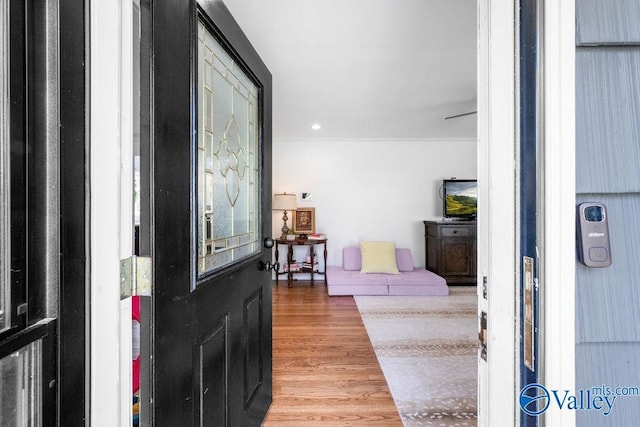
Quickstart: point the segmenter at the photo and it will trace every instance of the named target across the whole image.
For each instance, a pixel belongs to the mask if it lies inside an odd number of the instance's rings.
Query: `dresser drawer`
[[[465,226],[456,227],[456,226],[441,227],[441,235],[444,237],[470,237],[475,235],[475,231],[471,227]]]

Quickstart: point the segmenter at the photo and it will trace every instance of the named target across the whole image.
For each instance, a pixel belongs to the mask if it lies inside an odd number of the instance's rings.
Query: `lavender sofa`
[[[359,247],[348,247],[343,249],[343,262],[341,267],[327,267],[326,275],[328,294],[333,296],[342,295],[413,295],[444,296],[448,295],[448,287],[445,279],[430,271],[419,268],[414,268],[410,250],[405,248],[396,248],[396,261],[400,274],[360,273],[362,259]]]

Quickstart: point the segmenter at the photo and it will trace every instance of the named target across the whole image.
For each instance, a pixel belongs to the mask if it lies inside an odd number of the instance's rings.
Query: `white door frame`
[[[90,115],[91,159],[91,286],[90,315],[91,323],[90,383],[91,425],[130,425],[130,313],[119,298],[119,260],[127,256],[130,239],[130,197],[126,189],[131,189],[130,92],[130,2],[90,0],[91,56]],[[479,39],[478,44],[478,169],[480,206],[478,237],[479,310],[488,312],[489,363],[479,362],[479,425],[512,425],[518,423],[516,358],[517,352],[516,306],[515,183],[515,65],[516,51],[514,2],[506,0],[478,0]],[[574,368],[574,268],[575,128],[574,59],[575,47],[574,0],[545,2],[544,67],[544,139],[544,250],[543,254],[545,291],[544,311],[544,382],[551,387],[573,388],[575,379]],[[549,411],[545,415],[547,426],[574,426],[573,411]],[[482,278],[488,278],[489,299],[482,298]]]
[[[90,325],[90,424],[97,426],[128,426],[132,424],[131,347],[131,298],[120,301],[120,282],[119,261],[132,255],[133,216],[132,205],[133,201],[132,82],[132,0],[90,0],[90,125],[91,233],[90,266],[91,272]]]
[[[478,311],[487,313],[487,362],[479,358],[478,375],[478,426],[511,425],[517,422],[515,403],[516,355],[516,328],[515,255],[516,251],[515,172],[516,129],[515,58],[515,6],[513,1],[478,0],[478,179],[479,183],[478,224]],[[483,297],[483,284],[486,277],[488,298]]]
[[[516,222],[519,217],[516,206],[517,84],[517,41],[516,36],[517,4],[511,1],[478,0],[478,176],[479,180],[478,267],[479,312],[484,311],[488,314],[488,361],[479,360],[478,423],[483,426],[502,425],[519,425],[519,362],[518,319]],[[575,262],[574,216],[575,204],[575,113],[574,66],[575,44],[575,0],[558,2],[546,0],[544,4],[543,66],[542,71],[543,103],[541,107],[544,127],[541,131],[544,136],[543,163],[543,210],[542,214],[543,236],[541,285],[544,289],[544,310],[541,314],[542,376],[544,384],[552,388],[573,389],[575,381],[575,318],[574,314]],[[574,411],[549,411],[544,414],[546,426],[575,426]],[[484,299],[482,289],[483,278],[487,277],[488,299]]]
[[[541,320],[544,325],[544,347],[542,355],[544,363],[544,384],[551,389],[575,389],[575,189],[575,0],[558,1],[545,0],[544,5],[544,138],[544,226],[543,279],[545,283],[544,300],[545,311]],[[575,411],[548,410],[545,414],[546,426],[564,426],[571,427],[575,425]]]

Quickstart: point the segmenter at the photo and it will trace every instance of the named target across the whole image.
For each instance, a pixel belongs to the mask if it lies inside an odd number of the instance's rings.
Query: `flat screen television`
[[[443,214],[444,218],[474,220],[477,215],[477,180],[461,179],[447,179],[443,181],[442,191],[443,195]]]

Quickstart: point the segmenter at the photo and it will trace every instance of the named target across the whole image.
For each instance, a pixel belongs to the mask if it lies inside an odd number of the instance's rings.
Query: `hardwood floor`
[[[298,281],[290,288],[282,284],[273,287],[273,401],[263,426],[267,427],[284,426],[381,426],[390,427],[403,425],[372,347],[354,301],[353,297],[328,297],[325,284],[317,284],[312,288],[308,282]]]

